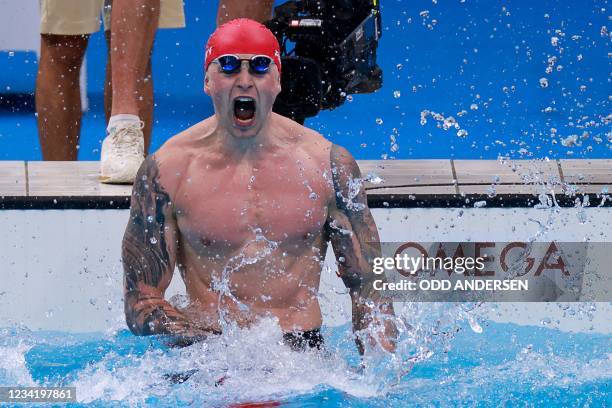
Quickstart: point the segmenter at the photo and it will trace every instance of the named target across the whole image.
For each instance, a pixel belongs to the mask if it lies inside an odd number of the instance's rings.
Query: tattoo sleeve
[[[393,314],[393,307],[391,302],[385,302],[379,291],[374,290],[373,283],[375,279],[384,279],[384,275],[376,275],[372,272],[373,258],[382,256],[378,232],[372,215],[367,205],[367,199],[359,167],[350,153],[345,149],[336,145],[332,145],[330,156],[331,166],[335,195],[335,208],[333,204],[326,225],[326,229],[338,261],[339,274],[350,293],[352,304],[353,327],[355,331],[362,330],[370,324],[373,313],[379,312],[387,314]]]
[[[136,177],[132,193],[130,218],[124,236],[122,246],[122,259],[124,270],[124,291],[126,320],[131,331],[138,335],[181,333],[188,325],[187,319],[164,299],[164,293],[171,280],[175,264],[176,242],[176,227],[170,199],[159,182],[159,169],[153,156],[149,156],[142,165]]]

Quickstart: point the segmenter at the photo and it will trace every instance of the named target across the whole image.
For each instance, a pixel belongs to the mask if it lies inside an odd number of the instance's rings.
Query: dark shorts
[[[297,351],[305,351],[308,349],[314,349],[321,350],[324,345],[324,340],[322,335],[320,329],[311,330],[302,332],[289,332],[283,334],[283,339],[284,343],[288,345],[292,350]]]
[[[294,351],[299,352],[303,352],[309,349],[322,350],[324,346],[324,340],[322,335],[320,329],[311,330],[302,332],[289,332],[283,334],[283,342],[287,345]],[[196,369],[183,372],[166,374],[162,376],[171,383],[178,384],[185,382],[194,374],[199,370]],[[221,386],[225,378],[221,378],[214,386]]]

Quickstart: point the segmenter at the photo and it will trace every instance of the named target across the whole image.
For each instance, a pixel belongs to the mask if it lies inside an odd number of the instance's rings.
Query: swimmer
[[[277,319],[287,344],[295,349],[320,348],[324,342],[321,335],[322,315],[317,297],[322,264],[330,241],[338,260],[339,274],[349,291],[352,305],[352,321],[359,351],[363,353],[364,344],[379,344],[387,351],[394,351],[396,334],[392,303],[384,301],[373,287],[374,276],[369,260],[380,255],[379,236],[363,188],[355,195],[353,180],[361,177],[357,164],[347,150],[330,142],[314,131],[271,111],[280,89],[281,62],[278,42],[272,33],[261,24],[249,19],[235,19],[221,26],[211,35],[206,46],[204,91],[213,99],[214,115],[173,137],[143,163],[134,182],[130,217],[122,244],[126,321],[135,335],[168,335],[179,343],[190,344],[222,330],[222,322],[231,322],[246,328],[265,316]],[[176,265],[180,270],[190,302],[189,306],[179,309],[164,299],[164,293],[170,283]]]

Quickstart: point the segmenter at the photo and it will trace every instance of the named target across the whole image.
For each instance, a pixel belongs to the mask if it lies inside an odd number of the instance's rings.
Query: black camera
[[[314,116],[322,109],[333,109],[341,105],[349,94],[370,93],[380,88],[382,84],[382,71],[376,63],[376,51],[381,32],[381,19],[378,0],[299,0],[287,2],[274,8],[274,18],[265,24],[275,34],[280,44],[282,69],[281,82],[282,91],[277,98],[273,108],[275,112],[302,123],[306,117]]]

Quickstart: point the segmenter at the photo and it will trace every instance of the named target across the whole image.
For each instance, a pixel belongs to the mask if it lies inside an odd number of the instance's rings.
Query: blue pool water
[[[482,334],[471,330],[469,325],[457,325],[451,333],[438,332],[425,358],[417,359],[412,370],[398,379],[398,373],[406,371],[406,366],[397,372],[389,368],[397,364],[387,356],[375,356],[372,370],[358,372],[356,351],[348,337],[348,325],[324,330],[329,353],[325,356],[309,353],[295,353],[278,344],[281,335],[270,325],[235,333],[236,337],[178,349],[168,349],[158,339],[135,337],[125,330],[94,334],[72,334],[52,332],[30,332],[26,329],[6,328],[0,331],[0,385],[48,385],[76,386],[79,402],[101,407],[140,404],[164,406],[228,406],[235,403],[277,401],[286,406],[302,407],[306,406],[399,407],[423,405],[448,406],[464,405],[475,406],[610,406],[612,402],[612,337],[608,335],[561,332],[555,329],[484,322]],[[183,384],[173,384],[163,375],[188,371],[195,367],[199,370]],[[215,384],[222,376],[226,379],[221,386]]]
[[[495,159],[501,155],[517,159],[542,158],[606,158],[612,156],[609,71],[610,32],[607,3],[598,0],[574,1],[562,0],[490,2],[486,0],[426,1],[386,0],[381,3],[383,26],[378,61],[384,72],[384,87],[374,94],[358,95],[334,111],[324,111],[306,124],[350,150],[358,159],[425,158]],[[214,28],[216,5],[202,2],[186,2],[187,28],[179,30],[161,30],[157,36],[153,60],[156,103],[152,151],[171,136],[212,114],[212,104],[202,90],[203,76],[202,69],[203,45]],[[90,107],[84,118],[79,156],[81,160],[98,160],[105,127],[101,96],[107,47],[101,33],[91,36],[87,54]],[[39,160],[40,156],[33,106],[8,102],[0,110],[0,160]],[[0,51],[0,103],[13,93],[33,93],[37,66],[35,53]],[[434,112],[446,118],[453,117],[457,124],[444,129],[444,121],[426,115],[426,124],[420,120],[424,112]]]

